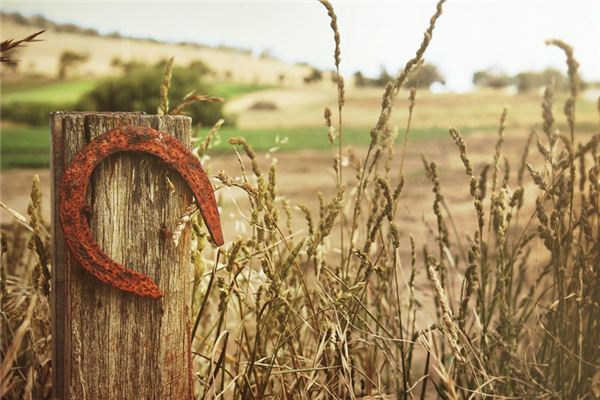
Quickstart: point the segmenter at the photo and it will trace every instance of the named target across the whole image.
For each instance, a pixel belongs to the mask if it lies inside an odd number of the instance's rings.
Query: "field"
[[[408,399],[535,398],[600,398],[600,270],[600,136],[599,132],[600,101],[581,90],[575,59],[568,44],[554,42],[567,56],[569,91],[545,90],[517,95],[497,90],[437,94],[424,90],[401,90],[406,75],[400,74],[386,88],[326,85],[278,84],[272,65],[264,66],[266,79],[215,80],[211,94],[225,98],[224,114],[235,121],[235,126],[224,125],[215,134],[208,126],[196,127],[192,139],[215,189],[226,241],[220,249],[211,246],[199,212],[178,222],[191,231],[191,309],[192,365],[194,398]],[[50,184],[48,127],[2,121],[1,130],[2,267],[3,341],[2,384],[0,390],[11,398],[44,398],[50,390],[49,325]],[[73,103],[100,82],[96,79],[45,80],[2,83],[2,104],[41,99],[59,104]],[[441,12],[441,1],[418,51],[406,68],[419,64]],[[155,199],[153,183],[141,182],[139,204]],[[339,50],[335,11],[324,1],[334,33],[335,49]],[[85,365],[77,339],[90,339],[73,330],[78,366]],[[157,233],[156,221],[142,217],[139,225]],[[105,53],[88,67],[101,69],[108,57]],[[119,232],[127,222],[116,218],[110,232]],[[99,300],[94,306],[99,314],[111,308]],[[111,38],[92,38],[99,45],[109,46]],[[69,390],[85,393],[84,381]],[[31,50],[28,60],[45,61]],[[132,351],[145,354],[149,349],[134,346]],[[130,246],[148,245],[143,238]],[[66,39],[57,32],[48,39]]]
[[[223,154],[232,153],[231,147],[227,142],[230,138],[242,136],[248,139],[257,151],[262,152],[307,150],[328,150],[332,147],[327,140],[322,128],[285,128],[249,129],[229,128],[225,127],[220,130],[218,140],[213,147],[213,154],[219,156]],[[30,128],[14,127],[3,128],[2,139],[2,169],[27,168],[49,168],[50,137],[47,127]],[[345,130],[346,144],[362,147],[368,145],[369,140],[367,128],[350,128]],[[440,128],[423,128],[413,130],[412,140],[419,140],[435,138],[442,138],[447,136],[447,130]],[[197,138],[203,138],[207,132],[208,127],[197,131]],[[477,129],[472,128],[465,130],[466,135]]]
[[[59,68],[58,55],[67,50],[88,53],[89,61],[76,71],[80,76],[104,76],[119,73],[111,63],[116,57],[126,61],[136,61],[152,64],[174,56],[180,66],[199,60],[207,62],[220,78],[228,76],[247,85],[254,84],[270,85],[278,83],[280,74],[285,74],[287,83],[291,85],[300,85],[309,68],[305,66],[291,66],[276,60],[265,58],[260,59],[249,54],[213,48],[152,42],[151,41],[90,36],[50,30],[44,34],[45,45],[35,47],[23,47],[19,53],[20,64],[18,69],[23,73],[37,75],[47,78],[56,78]],[[3,32],[9,32],[16,37],[27,37],[36,27],[19,24],[3,16],[1,21]]]
[[[276,157],[281,158],[280,153],[305,150],[315,157],[327,160],[333,148],[328,140],[323,115],[324,106],[333,107],[336,101],[335,88],[275,88],[224,82],[215,85],[213,94],[226,99],[225,112],[236,117],[237,126],[221,128],[211,150],[212,158],[231,161],[234,154],[228,140],[233,137],[245,136],[257,151],[266,154],[275,152]],[[526,138],[530,129],[539,126],[540,107],[538,94],[514,95],[493,91],[484,91],[479,93],[447,94],[418,93],[409,140],[417,155],[424,143],[440,148],[451,145],[448,134],[448,126],[458,126],[465,136],[475,135],[482,144],[477,146],[485,154],[485,142],[492,140],[496,132],[500,113],[504,107],[508,107],[507,136],[515,140],[517,149]],[[2,196],[7,204],[13,204],[20,212],[25,213],[26,203],[13,201],[13,196],[23,195],[23,187],[13,184],[20,172],[11,170],[23,168],[33,169],[43,177],[47,174],[41,169],[49,167],[50,138],[47,126],[27,127],[4,124],[1,135],[0,162],[2,179],[5,183],[2,188]],[[380,103],[381,90],[373,88],[353,88],[348,90],[343,134],[345,144],[361,151],[370,143],[369,130]],[[77,80],[62,82],[37,81],[2,84],[2,102],[46,100],[62,104],[75,101],[94,86],[97,80]],[[577,127],[582,134],[593,133],[598,120],[593,101],[579,100]],[[408,114],[408,93],[402,90],[392,119],[401,134]],[[265,102],[275,105],[273,110],[254,110],[252,105]],[[287,162],[305,167],[303,158],[291,156]],[[209,127],[197,129],[195,136],[200,140],[205,136]],[[322,163],[312,171],[318,173],[329,165]],[[556,102],[564,101],[565,94],[560,94]],[[564,129],[566,123],[559,121],[558,126]]]
[[[282,151],[305,149],[326,150],[331,147],[327,139],[322,115],[324,106],[332,106],[335,102],[335,90],[324,88],[288,89],[230,83],[215,84],[213,95],[220,96],[226,99],[225,112],[235,116],[237,123],[235,128],[225,127],[220,132],[220,140],[215,146],[214,151],[219,154],[232,151],[227,141],[230,137],[241,136],[247,137],[258,151],[268,151],[276,148]],[[419,93],[413,119],[411,140],[446,138],[448,126],[457,126],[466,134],[487,132],[491,134],[496,131],[500,111],[506,106],[510,115],[507,124],[507,131],[526,135],[529,129],[538,125],[536,120],[540,114],[539,96],[534,94],[516,96],[491,91],[482,93],[460,94],[443,94]],[[1,169],[49,167],[49,140],[47,127],[21,127],[8,125],[2,128]],[[95,80],[79,80],[63,82],[25,82],[2,85],[2,104],[20,101],[48,101],[63,104],[76,101],[96,84]],[[370,139],[368,133],[379,104],[380,90],[354,88],[348,92],[344,133],[347,145],[366,146]],[[583,100],[579,105],[578,129],[584,132],[593,132],[597,122],[593,102]],[[400,128],[407,117],[407,101],[401,93],[393,120]],[[260,102],[272,104],[275,110],[255,110],[252,106]],[[210,128],[206,127],[197,131],[197,137],[203,137]],[[558,102],[565,101],[559,97]]]

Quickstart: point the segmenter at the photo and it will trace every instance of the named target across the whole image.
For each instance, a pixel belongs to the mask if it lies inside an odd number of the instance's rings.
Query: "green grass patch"
[[[60,81],[23,82],[7,84],[2,84],[2,104],[18,102],[45,103],[55,103],[60,104],[76,102],[83,95],[94,88],[97,82],[95,79],[81,79],[83,80]]]
[[[231,151],[231,146],[227,141],[233,137],[245,137],[256,151],[264,152],[276,148],[280,151],[315,150],[328,150],[332,148],[327,137],[326,129],[312,127],[284,129],[240,129],[233,127],[225,127],[220,129],[217,140],[211,148],[213,152],[221,153]],[[343,132],[345,145],[362,146],[368,146],[371,140],[368,128],[345,128]],[[448,136],[448,130],[444,128],[424,128],[420,129],[412,129],[409,135],[409,141],[442,138]],[[202,128],[196,136],[202,140],[206,135],[209,129]],[[466,135],[475,130],[468,128],[460,132]],[[494,131],[494,126],[487,129],[477,128],[478,131],[487,130]],[[337,148],[337,143],[333,146]]]
[[[288,129],[261,129],[243,130],[233,127],[227,127],[220,130],[218,138],[208,153],[219,154],[233,153],[233,148],[227,141],[232,137],[245,137],[257,152],[311,150],[320,151],[333,149],[328,140],[325,129],[312,127]],[[34,128],[3,128],[0,137],[0,165],[1,169],[20,168],[45,168],[50,166],[50,138],[47,126]],[[344,133],[344,144],[360,147],[368,145],[370,141],[369,128],[345,128]],[[448,137],[447,129],[441,128],[427,128],[411,130],[409,137],[411,141]],[[195,134],[202,141],[208,130],[204,128]],[[483,130],[494,132],[494,126],[486,129],[477,128],[477,132]],[[461,133],[468,134],[475,129],[466,129]],[[199,145],[199,140],[194,144]],[[398,141],[403,139],[399,136]]]
[[[50,135],[47,127],[41,127],[39,128],[2,128],[0,136],[0,166],[2,169],[15,168],[36,168],[49,167],[50,163]]]
[[[81,80],[59,81],[29,81],[2,83],[1,88],[2,96],[1,100],[3,104],[14,103],[54,103],[58,104],[73,103],[77,102],[84,94],[92,90],[97,85],[98,79],[79,79]],[[213,92],[208,94],[230,99],[235,97],[269,88],[269,86],[259,85],[252,85],[224,82],[220,82],[213,85]],[[158,92],[159,83],[157,83],[157,90]]]

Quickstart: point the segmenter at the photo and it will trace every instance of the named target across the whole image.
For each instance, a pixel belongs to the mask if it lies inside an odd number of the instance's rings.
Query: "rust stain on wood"
[[[87,215],[86,195],[91,175],[96,166],[109,155],[120,152],[144,152],[158,157],[167,165],[177,171],[189,186],[196,200],[206,226],[215,244],[221,246],[224,241],[216,202],[212,186],[198,159],[175,138],[169,134],[146,127],[125,126],[112,130],[96,138],[78,152],[63,175],[60,186],[60,207],[59,214],[66,242],[74,258],[84,269],[98,279],[121,290],[145,297],[161,298],[164,294],[148,276],[127,268],[111,259],[96,243],[91,233]]]

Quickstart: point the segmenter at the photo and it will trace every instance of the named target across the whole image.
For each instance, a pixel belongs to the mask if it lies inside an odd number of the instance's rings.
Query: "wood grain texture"
[[[99,246],[113,259],[152,278],[166,294],[161,300],[144,298],[123,292],[100,282],[77,265],[67,250],[58,219],[58,186],[65,166],[84,145],[94,138],[114,128],[126,125],[147,126],[173,135],[188,147],[190,141],[191,119],[180,116],[149,116],[137,113],[54,113],[51,117],[53,156],[52,162],[53,190],[53,332],[54,346],[53,363],[54,395],[59,399],[190,399],[192,390],[190,371],[190,323],[191,269],[189,265],[189,229],[185,230],[178,248],[160,233],[162,224],[172,230],[183,212],[192,200],[191,193],[178,174],[161,163],[158,158],[140,153],[121,153],[110,156],[98,165],[92,176],[87,196],[92,213],[90,223],[92,234]],[[167,182],[167,177],[174,183],[175,191],[171,190]]]

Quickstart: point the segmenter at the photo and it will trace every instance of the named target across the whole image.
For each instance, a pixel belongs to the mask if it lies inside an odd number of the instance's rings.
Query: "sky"
[[[191,41],[211,45],[223,44],[251,49],[258,54],[264,49],[285,62],[306,62],[322,69],[331,69],[333,65],[333,38],[325,8],[316,1],[190,1],[186,2],[146,1],[10,1],[0,0],[0,10],[9,12],[16,11],[28,16],[38,14],[60,23],[73,23],[108,33],[116,31],[124,35],[172,41]],[[571,44],[581,65],[580,71],[584,80],[600,80],[600,0],[526,1],[480,1],[450,0],[444,4],[444,11],[435,30],[433,40],[425,56],[426,60],[438,66],[446,79],[446,90],[461,91],[471,89],[472,72],[492,67],[511,74],[526,70],[540,70],[550,66],[565,70],[564,55],[558,48],[545,46],[544,41],[550,38],[559,38]],[[343,74],[350,75],[359,70],[370,76],[377,76],[382,66],[395,74],[415,52],[435,8],[435,0],[397,0],[393,1],[331,1],[337,14],[341,38],[342,61],[341,68]]]

